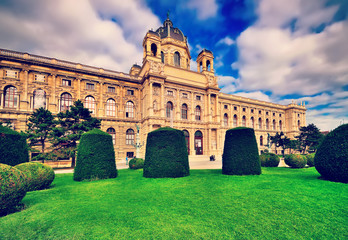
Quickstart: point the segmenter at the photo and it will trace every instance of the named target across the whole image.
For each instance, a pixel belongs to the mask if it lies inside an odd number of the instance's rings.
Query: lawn
[[[119,178],[89,182],[74,182],[71,174],[58,174],[51,189],[28,193],[23,201],[26,206],[25,210],[0,218],[0,239],[348,239],[347,229],[348,215],[348,184],[318,180],[319,175],[314,168],[300,169],[278,168],[262,168],[263,174],[259,176],[230,176],[222,175],[220,170],[192,170],[189,177],[174,179],[147,179],[142,177],[142,170],[119,170]]]

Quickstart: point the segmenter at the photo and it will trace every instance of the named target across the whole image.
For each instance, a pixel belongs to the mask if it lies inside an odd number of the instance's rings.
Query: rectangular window
[[[46,75],[40,74],[35,74],[35,81],[40,82],[45,82],[46,80]]]
[[[134,95],[134,90],[127,90],[127,95],[131,95],[130,96]]]
[[[273,113],[273,116],[275,116],[275,113]]]
[[[201,96],[197,95],[196,96],[196,100],[200,101],[201,100]]]
[[[86,89],[89,90],[94,90],[95,89],[95,85],[92,83],[86,83]]]
[[[228,105],[224,105],[224,109],[228,109]]]
[[[246,108],[243,108],[243,112],[246,112]]]
[[[259,114],[261,114],[261,110],[259,110]]]
[[[186,93],[182,93],[182,98],[188,98],[188,94]]]
[[[237,107],[235,105],[234,110],[237,110]]]
[[[283,115],[279,114],[279,118],[280,117]]]
[[[115,87],[111,87],[109,86],[108,88],[108,92],[111,93],[115,93]]]
[[[18,71],[14,70],[6,70],[6,75],[4,76],[11,78],[18,78]]]
[[[268,115],[268,112],[266,112],[266,115]]]
[[[173,91],[169,91],[168,89],[167,94],[169,96],[173,96]]]
[[[251,113],[254,113],[254,109],[251,109]]]
[[[71,80],[67,79],[63,79],[62,82],[62,86],[71,86]]]

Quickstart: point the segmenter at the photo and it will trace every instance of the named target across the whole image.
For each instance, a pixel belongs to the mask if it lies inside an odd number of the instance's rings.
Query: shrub
[[[18,169],[5,164],[0,164],[0,215],[6,214],[12,211],[17,207],[26,194],[26,180],[24,174]]]
[[[313,167],[314,165],[314,161],[315,153],[310,153],[312,154],[307,154],[306,156],[307,164],[309,167]]]
[[[144,166],[144,160],[141,158],[134,158],[130,160],[129,163],[129,168],[132,169],[142,169]]]
[[[16,166],[17,169],[21,170],[24,174],[26,178],[27,186],[27,191],[32,191],[45,189],[49,187],[53,181],[55,177],[55,174],[52,168],[52,167],[45,165],[41,163],[33,162],[27,162],[29,163],[24,163],[17,165]]]
[[[184,134],[182,131],[175,129],[167,127],[163,127],[149,133],[147,138],[146,151],[143,176],[150,178],[164,178],[169,177],[173,178],[180,177],[184,177],[189,175],[189,171],[188,154]]]
[[[319,147],[315,156],[314,161],[316,170],[320,173],[323,178],[333,181],[336,181],[346,183],[348,182],[348,124],[345,124],[338,127],[328,134],[323,141]]]
[[[252,128],[241,127],[237,127],[226,131],[224,148],[223,152],[222,163],[222,173],[228,175],[257,175],[261,174],[261,168],[257,144],[254,131]]]
[[[99,129],[94,129],[83,134],[78,145],[76,166],[74,172],[74,180],[76,181],[115,178],[116,178],[118,174],[115,161],[115,156],[112,139],[111,135],[104,132]]]
[[[289,155],[285,155],[284,160],[285,164],[292,168],[304,168],[306,165],[307,161],[305,156],[298,154],[291,154]]]
[[[272,153],[264,153],[266,154],[261,154],[260,157],[261,166],[264,167],[278,167],[280,160],[280,159],[276,154]]]
[[[12,166],[14,166],[21,163],[28,162],[29,160],[28,148],[25,136],[9,128],[0,125],[0,163],[6,164]]]

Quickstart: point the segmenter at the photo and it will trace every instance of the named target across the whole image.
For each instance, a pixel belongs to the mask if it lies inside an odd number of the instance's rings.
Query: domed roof
[[[169,15],[165,21],[164,20],[163,26],[159,27],[156,31],[156,32],[161,38],[162,39],[168,37],[184,42],[186,42],[186,37],[185,37],[180,29],[176,28],[173,27],[173,23],[172,22],[169,18]]]

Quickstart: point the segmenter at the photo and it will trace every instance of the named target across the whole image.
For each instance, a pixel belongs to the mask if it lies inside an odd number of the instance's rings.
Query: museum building
[[[292,103],[288,105],[281,105],[223,93],[219,89],[218,80],[214,70],[214,57],[211,51],[203,49],[197,57],[197,71],[190,70],[191,57],[186,38],[180,29],[174,27],[172,22],[168,17],[156,31],[148,30],[143,41],[143,61],[141,66],[134,64],[128,73],[124,73],[76,63],[4,49],[0,49],[0,121],[10,121],[14,129],[18,131],[25,130],[28,119],[35,109],[43,107],[55,114],[65,110],[79,98],[95,117],[102,120],[101,129],[112,135],[117,160],[135,156],[136,151],[135,144],[138,125],[139,131],[139,144],[146,145],[146,138],[148,133],[160,127],[170,126],[184,131],[190,156],[197,155],[222,155],[225,133],[228,129],[239,126],[244,126],[254,128],[260,152],[266,148],[268,134],[273,135],[277,132],[283,131],[290,139],[299,134],[299,127],[306,125],[306,109],[304,105]],[[145,146],[142,146],[138,157],[145,157]]]

